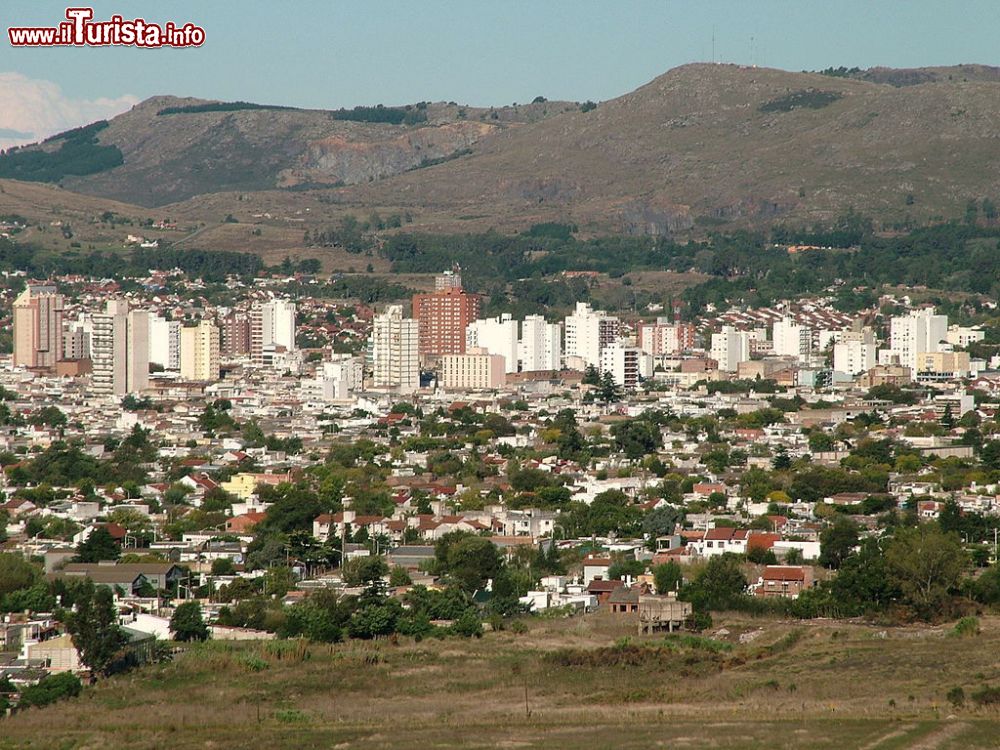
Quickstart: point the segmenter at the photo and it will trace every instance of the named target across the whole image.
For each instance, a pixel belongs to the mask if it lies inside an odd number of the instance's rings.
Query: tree
[[[113,661],[128,639],[119,624],[111,590],[106,587],[97,588],[89,581],[77,591],[75,611],[67,617],[66,626],[79,653],[81,662],[93,672],[101,674],[108,674]]]
[[[683,575],[679,564],[673,561],[658,565],[653,568],[653,573],[655,588],[657,594],[662,594],[679,589],[683,579]]]
[[[727,553],[722,555],[712,557],[690,585],[681,590],[681,598],[692,603],[697,611],[730,609],[743,595],[748,584],[740,568],[740,559],[734,555]]]
[[[761,565],[776,565],[778,561],[773,550],[760,546],[753,546],[747,553],[747,558],[749,562]]]
[[[834,450],[835,445],[834,438],[830,434],[819,431],[814,431],[809,435],[808,442],[810,451],[814,453],[823,452],[828,452]]]
[[[79,696],[82,690],[82,684],[79,678],[68,672],[49,675],[40,680],[37,684],[26,687],[21,691],[19,702],[20,708],[45,706],[64,698]]]
[[[412,585],[412,578],[406,569],[398,565],[391,568],[389,579],[389,585],[394,588]]]
[[[380,580],[389,572],[389,568],[384,558],[380,556],[365,556],[350,559],[345,562],[342,568],[342,576],[345,583],[350,586],[360,586],[369,585]]]
[[[587,385],[599,386],[601,382],[601,377],[600,373],[594,365],[588,365],[585,369],[583,377],[581,381],[582,384]]]
[[[216,576],[231,576],[235,574],[235,567],[231,558],[220,557],[213,560],[211,567],[211,575]]]
[[[191,601],[180,604],[175,610],[170,620],[169,626],[174,635],[175,640],[184,642],[189,641],[203,641],[209,638],[209,630],[203,620],[200,602]]]
[[[31,588],[41,577],[41,571],[25,559],[22,555],[14,553],[0,553],[0,598],[19,590]]]
[[[925,616],[933,616],[957,584],[967,563],[967,559],[957,534],[947,534],[930,524],[909,528],[898,529],[886,549],[885,554],[888,571],[891,577],[900,588],[905,598]]]
[[[801,565],[804,560],[803,554],[801,550],[797,548],[788,548],[784,557],[784,564],[791,565]]]
[[[623,452],[629,459],[636,460],[657,451],[662,446],[662,436],[658,425],[649,420],[643,419],[635,419],[613,425],[611,431],[617,450]]]
[[[847,518],[840,517],[822,531],[820,535],[821,550],[819,561],[824,567],[836,569],[840,567],[842,563],[857,545],[859,540],[857,526]]]
[[[605,371],[601,377],[600,385],[598,387],[596,393],[597,398],[606,404],[621,401],[624,395],[621,387],[616,382],[613,375],[610,371]]]
[[[889,577],[884,553],[877,540],[868,538],[862,543],[858,552],[850,555],[843,561],[837,575],[831,583],[830,588],[834,600],[840,609],[840,614],[851,616],[880,611],[898,596],[899,590]]]
[[[499,551],[492,542],[485,538],[459,532],[453,532],[442,537],[435,545],[435,556],[443,574],[452,579],[464,591],[471,593],[483,588],[487,580],[495,577],[502,567],[502,562]]]
[[[100,526],[94,529],[87,538],[77,546],[77,562],[94,563],[109,560],[117,560],[120,555],[120,548],[106,527]]]
[[[648,512],[642,522],[642,532],[652,538],[673,533],[677,524],[684,521],[684,513],[682,509],[669,505],[665,505]]]

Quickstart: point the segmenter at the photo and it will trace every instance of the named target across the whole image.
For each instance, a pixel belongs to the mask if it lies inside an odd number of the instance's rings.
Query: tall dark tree
[[[77,546],[77,561],[85,563],[93,563],[108,560],[117,560],[121,554],[120,547],[105,527],[101,526],[94,529],[88,537]]]
[[[851,553],[858,543],[859,537],[856,525],[847,518],[837,518],[832,525],[823,530],[820,536],[821,549],[819,562],[826,567],[835,569],[840,567],[843,562]]]
[[[209,636],[209,631],[203,619],[201,605],[196,600],[180,604],[175,610],[170,620],[170,629],[174,635],[174,639],[178,641],[205,641]]]
[[[116,657],[127,642],[127,636],[118,623],[118,617],[111,590],[104,586],[97,588],[90,582],[76,593],[76,609],[67,617],[66,626],[79,653],[81,662],[94,673],[107,674]]]

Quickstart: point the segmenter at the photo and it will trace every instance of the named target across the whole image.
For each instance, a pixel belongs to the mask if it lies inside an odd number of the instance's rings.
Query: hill
[[[886,223],[960,216],[968,200],[1000,195],[1000,159],[993,122],[1000,106],[1000,84],[994,80],[950,80],[940,75],[925,83],[903,86],[842,77],[735,66],[698,64],[677,68],[629,94],[601,104],[590,112],[569,112],[499,136],[476,147],[474,155],[429,169],[341,192],[358,203],[431,207],[454,215],[482,213],[495,225],[515,224],[521,215],[532,221],[561,219],[598,230],[655,234],[728,223],[764,223],[776,220],[826,221],[852,205]]]
[[[606,614],[558,620],[531,619],[527,635],[489,634],[480,640],[350,642],[331,646],[294,641],[254,643],[211,642],[189,648],[171,663],[106,680],[76,699],[0,720],[0,748],[48,747],[209,748],[251,746],[328,748],[451,747],[642,748],[658,746],[721,748],[983,748],[996,746],[996,706],[975,704],[983,683],[996,683],[997,621],[989,618],[976,639],[951,638],[946,628],[879,628],[843,622],[784,623],[775,621],[727,619],[720,634],[710,639],[685,635],[636,637],[632,622]],[[946,694],[962,686],[965,702],[950,702]]]
[[[546,117],[575,104],[541,101],[525,105],[483,109],[448,103],[422,103],[400,107],[358,107],[348,110],[309,110],[236,102],[220,102],[163,96],[150,98],[114,119],[54,136],[40,144],[13,149],[0,159],[0,177],[59,183],[69,190],[153,207],[207,193],[292,188],[313,185],[346,185],[380,179],[465,153],[470,146],[500,131]]]
[[[68,191],[136,204],[191,224],[216,225],[228,217],[245,224],[281,224],[261,249],[296,248],[298,232],[328,228],[345,215],[407,215],[409,231],[442,232],[521,231],[541,221],[575,224],[582,234],[706,234],[714,229],[769,225],[828,223],[853,206],[885,229],[963,217],[968,201],[1000,200],[1000,158],[994,122],[1000,113],[1000,70],[984,66],[911,69],[842,69],[805,73],[719,64],[693,64],[676,68],[630,93],[594,106],[542,100],[499,108],[473,108],[447,102],[323,111],[164,97],[151,98],[122,115],[0,156],[0,177],[56,182]],[[233,234],[208,227],[200,239],[229,242]],[[247,230],[251,249],[260,242]]]

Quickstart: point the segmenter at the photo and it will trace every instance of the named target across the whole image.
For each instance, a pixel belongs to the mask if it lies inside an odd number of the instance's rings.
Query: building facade
[[[91,341],[92,363],[92,389],[95,395],[110,397],[119,397],[129,393],[137,393],[149,388],[149,354],[149,313],[142,310],[130,310],[127,300],[110,300],[104,312],[93,316],[93,331]]]
[[[202,319],[197,326],[183,328],[180,332],[181,345],[180,350],[180,373],[183,378],[198,381],[217,381],[220,373],[220,331],[213,321]]]
[[[475,348],[481,348],[504,358],[505,372],[509,373],[518,372],[518,324],[509,313],[496,318],[476,320],[469,324],[466,329],[466,351]]]
[[[401,305],[389,305],[383,314],[374,316],[372,351],[374,376],[373,381],[375,387],[396,389],[402,392],[411,392],[419,388],[419,326],[416,320],[403,317]]]
[[[420,356],[434,356],[446,354],[463,353],[466,349],[466,328],[479,317],[481,300],[478,295],[468,293],[460,287],[447,287],[435,292],[414,295],[412,301],[413,317],[418,323],[419,337],[418,350]]]
[[[503,356],[491,353],[484,348],[475,347],[462,354],[449,354],[441,357],[441,386],[448,389],[479,390],[500,388],[505,384],[506,364]]]
[[[548,323],[542,315],[532,315],[525,318],[521,326],[521,335],[518,345],[518,357],[520,370],[528,372],[536,371],[559,370],[562,366],[562,326],[558,323]]]
[[[58,294],[54,285],[44,284],[29,284],[13,303],[13,362],[15,366],[36,369],[52,370],[63,357],[63,327],[64,297]]]

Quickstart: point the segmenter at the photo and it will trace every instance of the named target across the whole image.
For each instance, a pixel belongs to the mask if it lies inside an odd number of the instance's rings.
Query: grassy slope
[[[129,748],[314,747],[544,747],[641,748],[656,746],[732,748],[949,748],[994,747],[998,731],[996,711],[951,708],[943,696],[955,684],[970,689],[1000,678],[995,656],[1000,642],[1000,618],[985,621],[982,635],[970,641],[948,637],[945,629],[880,629],[852,624],[726,621],[731,639],[748,630],[763,630],[750,644],[739,645],[718,660],[695,651],[657,664],[627,667],[560,667],[542,659],[543,653],[564,646],[591,648],[609,645],[632,628],[607,614],[558,622],[534,622],[528,635],[497,634],[475,641],[353,643],[307,647],[307,659],[288,650],[281,657],[261,644],[211,644],[194,648],[171,663],[107,681],[75,701],[23,714],[0,724],[0,748]],[[798,630],[800,637],[793,645],[769,654],[767,646]],[[253,674],[244,665],[247,655],[263,656],[269,667]]]

